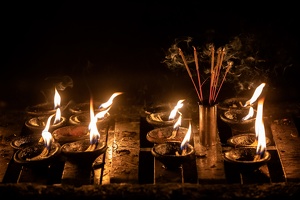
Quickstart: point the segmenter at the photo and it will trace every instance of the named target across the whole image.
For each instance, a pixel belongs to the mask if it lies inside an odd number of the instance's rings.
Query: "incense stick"
[[[209,50],[210,48],[211,56],[210,84],[209,91],[209,96],[208,101],[209,105],[211,105],[215,103],[221,88],[224,82],[227,75],[233,64],[232,62],[228,62],[227,66],[222,79],[220,83],[219,79],[221,74],[222,64],[223,63],[226,52],[225,48],[219,48],[217,52],[218,55],[215,63],[215,50],[213,45],[210,45]],[[204,99],[203,96],[202,87],[204,83],[205,83],[207,79],[206,78],[202,84],[201,81],[199,68],[199,64],[197,52],[196,48],[193,45],[194,53],[194,60],[196,68],[198,81],[198,88],[196,85],[191,72],[188,65],[184,55],[181,49],[179,47],[179,53],[183,61],[184,65],[193,84],[195,90],[199,99],[200,103],[203,103]]]
[[[192,82],[194,86],[194,87],[199,99],[201,100],[201,98],[196,85],[194,81],[188,65],[186,61],[185,57],[181,49],[179,47],[179,53],[182,58],[183,61],[187,71]]]

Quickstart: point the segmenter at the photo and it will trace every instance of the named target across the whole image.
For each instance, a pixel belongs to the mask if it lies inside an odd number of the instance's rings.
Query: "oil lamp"
[[[146,120],[147,122],[155,127],[159,127],[172,126],[175,124],[178,119],[178,118],[180,115],[179,109],[182,108],[184,100],[179,100],[176,105],[171,111],[172,112],[160,111],[162,112],[151,113],[146,116]]]
[[[265,131],[262,114],[263,116],[263,106],[264,98],[260,98],[258,102],[257,110],[257,114],[255,122],[255,126],[256,140],[254,141],[252,146],[246,146],[234,148],[224,153],[224,160],[230,163],[238,166],[240,170],[245,171],[249,170],[249,171],[258,169],[261,166],[265,164],[271,159],[271,155],[270,154],[266,149],[266,140]]]
[[[90,102],[90,122],[88,126],[88,133],[89,139],[84,139],[71,142],[63,144],[62,149],[61,147],[62,154],[66,157],[68,161],[84,168],[88,168],[91,167],[94,160],[106,151],[107,147],[107,141],[101,141],[100,134],[98,129],[104,126],[97,126],[98,119],[103,119],[106,115],[112,104],[114,98],[123,93],[117,92],[112,95],[108,101],[100,105],[98,109],[105,109],[104,111],[98,112],[96,115],[94,112],[93,101],[91,97]],[[108,130],[108,126],[105,126],[106,133]],[[85,132],[83,132],[83,136],[85,136]],[[105,125],[105,123],[103,124],[100,123],[100,125]],[[107,140],[107,134],[106,137]],[[102,133],[103,135],[103,130]]]
[[[14,160],[18,163],[26,165],[44,164],[48,164],[60,154],[60,144],[56,142],[53,138],[51,132],[50,134],[49,130],[51,119],[54,115],[51,115],[48,119],[45,128],[42,132],[42,136],[39,141],[36,142],[31,145],[27,145],[27,146],[16,151],[14,155]]]
[[[238,102],[239,103],[235,102],[235,104],[233,99],[227,100],[227,102],[220,105],[219,105],[218,109],[219,107],[223,112],[220,113],[220,119],[231,127],[233,135],[237,135],[236,134],[254,131],[255,121],[256,111],[253,107],[253,104],[258,98],[260,96],[265,85],[265,83],[262,83],[256,88],[254,93],[251,98],[243,103],[242,102],[240,98]],[[228,110],[224,110],[226,103],[228,106]],[[231,105],[229,103],[230,101]]]
[[[88,127],[89,131],[89,133],[88,131],[89,139],[84,139],[64,144],[61,149],[62,153],[67,159],[68,161],[77,165],[78,166],[91,167],[95,159],[106,151],[107,147],[107,146],[106,142],[100,140],[100,134],[98,130],[98,128],[96,124],[97,120],[97,116],[94,116],[91,120],[91,121]]]
[[[61,98],[56,88],[55,87],[54,103],[54,107],[53,111],[48,110],[49,112],[47,113],[51,113],[54,111],[55,117],[50,123],[49,131],[51,132],[55,129],[63,126],[67,124],[67,120],[65,117],[61,116],[61,108],[60,106]],[[34,133],[41,133],[45,128],[49,115],[36,115],[36,116],[25,121],[25,126],[29,129],[30,133],[36,134]]]
[[[164,165],[162,166],[168,170],[172,170],[177,169],[185,162],[191,161],[194,157],[195,155],[195,151],[193,146],[188,143],[191,135],[191,125],[190,123],[188,130],[185,135],[185,136],[181,142],[179,141],[166,141],[166,142],[154,145],[154,146],[151,150],[152,155]]]
[[[146,139],[151,142],[157,144],[168,142],[179,142],[183,140],[188,130],[187,128],[181,127],[181,123],[182,115],[180,114],[178,118],[176,123],[172,126],[169,126],[156,128],[148,132],[146,136]]]

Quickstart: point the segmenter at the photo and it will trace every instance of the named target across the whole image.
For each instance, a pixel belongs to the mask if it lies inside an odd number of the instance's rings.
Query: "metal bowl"
[[[193,146],[189,144],[187,144],[185,151],[181,150],[180,146],[182,142],[165,142],[165,143],[154,145],[154,146],[151,150],[152,155],[163,164],[164,167],[169,170],[176,169],[178,169],[184,162],[188,162],[195,158],[195,151]]]

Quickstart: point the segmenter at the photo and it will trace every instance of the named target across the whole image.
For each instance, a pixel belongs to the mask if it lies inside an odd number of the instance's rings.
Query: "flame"
[[[43,131],[42,132],[42,137],[44,142],[45,148],[46,146],[48,150],[49,149],[51,148],[51,143],[53,142],[53,138],[51,133],[49,131],[51,118],[55,115],[54,114],[50,116],[49,117],[47,121],[46,125]]]
[[[54,109],[58,108],[59,106],[60,108],[61,98],[56,88],[55,88],[54,103]]]
[[[176,130],[181,126],[182,117],[181,113],[178,119],[175,124],[174,123],[173,129]]]
[[[175,118],[178,111],[178,109],[182,108],[183,107],[183,103],[181,103],[185,100],[179,100],[174,108],[170,113],[169,118],[169,120],[171,120]]]
[[[261,83],[256,89],[252,97],[245,103],[244,107],[245,107],[254,103],[260,95],[261,94],[263,89],[266,84],[265,83]]]
[[[257,108],[257,112],[255,124],[255,129],[256,137],[258,141],[257,150],[256,148],[256,153],[261,155],[264,153],[266,146],[266,140],[264,124],[263,119],[263,108],[264,98],[260,98],[262,99],[259,99]]]
[[[253,107],[250,107],[249,110],[248,114],[244,117],[243,116],[242,120],[246,120],[250,118],[254,115],[254,111]]]
[[[109,107],[112,103],[115,97],[119,95],[123,94],[123,92],[117,92],[113,93],[107,102],[103,103],[99,106],[99,109],[104,108],[105,108]]]
[[[88,128],[89,128],[90,138],[90,144],[94,144],[98,143],[98,139],[100,138],[100,133],[98,132],[97,123],[97,118],[98,117],[94,116],[93,99],[91,97],[90,102],[90,122]]]
[[[180,148],[183,149],[184,149],[187,143],[189,142],[191,134],[191,123],[189,123],[189,127],[187,132],[181,144]]]
[[[101,111],[94,116],[98,119],[101,119],[105,117],[105,116],[108,112],[110,110],[110,106],[109,108],[103,111]]]
[[[55,117],[54,124],[59,122],[61,119],[61,112],[60,108],[61,98],[56,88],[55,88],[54,103],[54,108],[56,109],[56,113]]]
[[[90,144],[97,144],[100,137],[100,134],[97,127],[97,117],[93,116],[91,119],[91,121],[89,125],[90,140]]]

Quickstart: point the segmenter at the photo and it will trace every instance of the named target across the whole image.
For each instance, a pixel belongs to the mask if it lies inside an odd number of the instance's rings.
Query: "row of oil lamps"
[[[225,161],[238,166],[242,170],[246,170],[250,171],[255,170],[269,161],[271,157],[265,147],[272,142],[265,135],[264,125],[262,116],[263,112],[263,108],[264,98],[259,98],[266,83],[262,83],[259,87],[257,87],[251,99],[243,98],[230,98],[218,104],[218,117],[231,128],[233,136],[226,141],[232,147],[229,151],[225,151],[223,156]],[[191,123],[188,129],[181,126],[182,113],[178,110],[183,106],[183,100],[179,100],[173,110],[153,113],[149,113],[146,118],[147,122],[153,125],[154,129],[147,133],[147,140],[155,144],[151,151],[156,158],[163,163],[163,166],[167,169],[175,169],[181,166],[181,164],[195,158],[195,151],[193,146],[188,143],[191,136]],[[257,109],[254,109],[254,104],[258,99]]]
[[[61,153],[70,161],[80,165],[80,163],[91,165],[97,157],[104,153],[107,148],[107,144],[104,138],[99,136],[106,133],[106,124],[109,120],[109,111],[113,103],[113,99],[123,93],[117,92],[112,95],[107,102],[101,104],[95,109],[95,104],[92,100],[87,104],[79,104],[74,107],[69,108],[73,114],[67,119],[61,116],[61,109],[66,109],[60,106],[60,96],[55,88],[54,105],[54,109],[48,104],[31,107],[27,107],[27,113],[33,116],[25,122],[26,127],[34,133],[17,138],[10,143],[15,150],[14,159],[18,163],[31,165],[38,163],[44,163],[48,164]],[[234,146],[233,150],[224,153],[224,160],[228,162],[238,164],[249,169],[256,168],[264,164],[270,160],[270,155],[266,150],[266,146],[271,142],[265,135],[262,116],[263,103],[260,99],[256,111],[253,107],[253,104],[259,97],[265,84],[263,82],[255,91],[251,99],[238,98],[228,99],[218,105],[219,117],[226,123],[238,132],[250,131],[254,126],[255,132],[239,134],[232,137],[228,140],[228,144]],[[183,106],[184,100],[179,100],[173,110],[147,114],[146,121],[155,128],[147,133],[147,140],[154,144],[151,150],[152,155],[162,163],[166,169],[175,169],[181,166],[183,162],[187,162],[195,158],[195,149],[189,142],[192,133],[191,122],[187,128],[181,126],[182,114],[180,110]],[[67,126],[68,121],[72,126]]]
[[[26,110],[30,117],[25,121],[25,127],[28,129],[27,134],[22,135],[12,140],[11,145],[16,151],[14,155],[14,161],[23,165],[35,166],[36,165],[48,165],[56,159],[57,159],[59,155],[63,154],[66,159],[78,165],[91,166],[95,159],[106,151],[107,147],[107,142],[103,136],[105,136],[108,130],[108,125],[110,117],[109,111],[112,106],[114,98],[123,93],[121,92],[117,92],[112,95],[107,102],[101,104],[96,107],[95,102],[91,99],[89,103],[84,103],[73,105],[68,108],[72,114],[69,117],[61,116],[62,111],[68,107],[61,107],[60,104],[61,99],[59,94],[55,87],[54,103],[45,103],[27,107]]]

